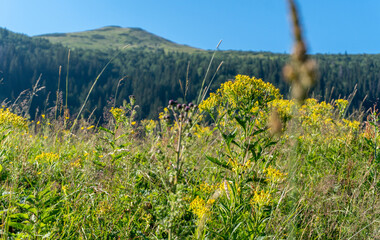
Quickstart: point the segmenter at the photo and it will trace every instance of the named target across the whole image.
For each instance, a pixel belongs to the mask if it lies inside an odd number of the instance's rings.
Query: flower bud
[[[135,104],[136,99],[134,95],[130,95],[129,97],[130,103],[132,106]]]

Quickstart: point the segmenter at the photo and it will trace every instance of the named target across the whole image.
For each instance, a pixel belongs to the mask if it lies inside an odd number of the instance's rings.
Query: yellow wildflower
[[[266,181],[274,183],[282,181],[287,175],[288,174],[283,173],[276,169],[271,166],[268,166],[270,167],[264,169],[264,173],[266,173],[267,177]]]
[[[62,190],[65,196],[67,195],[67,190],[68,186],[67,188],[68,185],[63,185],[62,188]]]
[[[209,194],[213,193],[217,190],[219,189],[223,189],[223,183],[215,184],[209,184],[206,182],[202,183],[201,183],[199,187],[201,192],[206,193],[204,194]]]
[[[344,112],[346,109],[348,105],[348,101],[343,99],[337,99],[339,100],[335,100],[335,107],[336,105],[338,109],[340,113],[340,114],[344,113]]]
[[[200,111],[212,112],[216,109],[219,116],[223,116],[226,113],[233,113],[243,117],[248,115],[252,117],[258,115],[261,111],[265,110],[269,102],[282,97],[277,89],[271,84],[256,78],[243,75],[237,75],[234,80],[223,83],[216,93],[211,93],[209,97],[203,101],[199,106]],[[220,125],[224,126],[225,122],[221,120]]]
[[[343,120],[344,124],[345,122],[345,126],[353,130],[358,130],[360,125],[360,122],[356,121],[351,121],[344,119]]]
[[[71,166],[74,167],[80,167],[81,165],[81,161],[82,160],[78,159],[75,161],[70,163]]]
[[[152,133],[154,129],[155,129],[157,124],[156,123],[154,120],[142,120],[141,123],[144,127],[146,132],[148,133]]]
[[[214,93],[210,93],[210,96],[205,100],[200,103],[199,108],[201,112],[204,111],[211,112],[217,105],[219,100],[219,96]]]
[[[271,201],[271,194],[267,191],[262,190],[260,191],[255,191],[254,194],[253,198],[250,200],[250,204],[253,206],[257,206],[256,205],[260,207],[266,205],[270,205]]]
[[[28,129],[27,125],[27,121],[23,118],[17,115],[10,112],[8,108],[7,109],[1,108],[0,111],[0,127],[3,126],[12,126],[16,128],[23,129]]]
[[[120,122],[124,120],[125,116],[125,110],[124,110],[120,108],[116,108],[112,107],[110,111],[114,118],[115,118],[116,122]]]
[[[201,198],[197,196],[190,204],[190,210],[195,214],[201,219],[209,210],[206,206],[206,205],[205,201]]]
[[[54,153],[48,153],[50,152],[46,153],[44,152],[40,154],[35,157],[35,161],[39,162],[40,163],[50,163],[50,164],[58,160],[59,160],[59,158],[58,154]]]

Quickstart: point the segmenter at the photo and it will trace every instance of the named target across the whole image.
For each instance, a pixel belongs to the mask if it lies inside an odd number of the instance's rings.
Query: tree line
[[[120,106],[130,95],[134,95],[139,106],[139,118],[156,118],[158,114],[171,98],[186,102],[196,101],[201,88],[203,79],[208,84],[215,75],[210,90],[216,90],[221,83],[233,78],[237,73],[256,77],[272,83],[278,88],[285,97],[289,94],[289,86],[282,77],[282,69],[290,55],[262,52],[217,51],[208,73],[207,71],[213,51],[198,51],[191,53],[167,51],[163,49],[153,49],[135,48],[123,50],[99,51],[93,51],[78,49],[71,50],[69,62],[68,57],[69,49],[59,44],[52,44],[47,40],[14,33],[5,29],[0,29],[0,101],[11,103],[17,100],[21,104],[23,99],[19,97],[24,90],[32,89],[41,74],[39,85],[45,87],[33,97],[29,111],[32,119],[37,110],[45,113],[57,105],[57,90],[60,90],[61,107],[64,103],[67,95],[68,106],[71,114],[78,113],[94,81],[102,69],[113,56],[118,55],[109,65],[100,77],[91,95],[83,113],[85,118],[92,113],[100,120],[103,116],[104,111],[114,106]],[[377,95],[380,90],[380,55],[319,54],[313,56],[319,64],[319,81],[310,94],[322,100],[328,100],[340,97],[346,97],[351,94],[356,86],[357,92],[351,104],[351,109],[357,109],[362,104],[362,100],[366,97],[363,107],[369,108],[378,102]],[[68,92],[66,92],[66,77],[68,81]],[[61,65],[61,74],[58,73]]]

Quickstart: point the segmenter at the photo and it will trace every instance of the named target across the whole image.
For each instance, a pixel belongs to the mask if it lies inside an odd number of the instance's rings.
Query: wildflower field
[[[252,77],[237,75],[234,80],[222,84],[219,89],[198,105],[171,100],[157,120],[135,120],[136,104],[133,97],[122,106],[105,111],[110,120],[101,126],[82,119],[72,128],[73,119],[45,112],[32,122],[17,115],[4,106],[0,110],[0,235],[2,239],[380,239],[379,170],[379,115],[374,107],[363,120],[363,113],[348,114],[349,101],[340,99],[326,103],[309,98],[302,102],[284,99],[273,85]]]
[[[120,106],[105,110],[102,124],[90,118],[84,119],[81,114],[92,90],[101,74],[96,78],[79,113],[75,117],[70,117],[67,105],[58,107],[38,113],[33,120],[23,117],[19,107],[9,103],[0,107],[0,239],[229,239],[346,239],[380,239],[380,146],[380,114],[378,108],[352,111],[350,107],[352,97],[327,102],[308,97],[308,92],[317,79],[316,63],[307,54],[294,1],[289,0],[295,38],[294,50],[290,63],[284,67],[284,75],[291,84],[291,96],[286,100],[275,86],[255,77],[240,75],[224,83],[214,92],[208,94],[209,87],[203,83],[198,99],[194,104],[171,99],[156,119],[137,120],[138,103],[133,95]],[[28,107],[37,90],[33,89]]]

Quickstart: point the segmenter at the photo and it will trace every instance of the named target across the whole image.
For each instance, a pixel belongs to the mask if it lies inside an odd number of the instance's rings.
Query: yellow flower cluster
[[[239,173],[248,169],[251,167],[252,163],[250,160],[248,160],[244,163],[239,163],[238,161],[230,159],[228,163],[230,165],[231,165],[233,171]]]
[[[77,159],[76,161],[70,163],[70,166],[78,168],[79,167],[81,167],[81,159]]]
[[[12,126],[16,128],[22,129],[26,129],[28,128],[27,124],[28,124],[26,120],[23,118],[17,115],[10,112],[8,108],[4,109],[5,108],[0,108],[0,126]]]
[[[202,183],[201,183],[199,187],[201,192],[206,193],[204,194],[209,194],[213,193],[217,190],[219,189],[222,190],[224,189],[224,183],[214,184],[209,184],[206,182]]]
[[[233,108],[240,107],[242,106],[239,104],[246,104],[254,101],[261,105],[266,103],[277,98],[280,98],[279,89],[275,88],[272,84],[268,83],[254,77],[250,78],[249,76],[241,75],[237,75],[234,82],[230,81],[224,83],[218,91],[221,95],[227,97],[227,99]]]
[[[199,104],[199,108],[201,112],[204,111],[210,112],[217,106],[219,101],[219,97],[218,95],[214,93],[210,93],[210,95],[207,99],[203,101]]]
[[[265,172],[267,177],[266,181],[268,182],[275,183],[280,182],[285,179],[285,178],[287,175],[287,173],[283,173],[276,169],[271,166],[268,166],[270,167],[264,169],[264,174]]]
[[[348,105],[348,101],[343,99],[337,99],[339,100],[335,100],[335,105],[338,109],[340,113],[340,114],[344,113],[344,112],[346,109]]]
[[[270,107],[276,109],[281,118],[282,121],[286,121],[290,119],[292,115],[293,108],[296,106],[296,102],[293,100],[276,99],[272,101],[269,104]]]
[[[343,123],[344,122],[346,127],[353,130],[358,130],[360,125],[360,122],[353,120],[355,121],[346,120],[348,119],[343,119]]]
[[[304,105],[302,105],[300,109],[301,119],[304,123],[305,124],[307,124],[311,126],[319,126],[322,120],[326,123],[330,122],[331,121],[326,121],[326,119],[330,119],[332,118],[332,114],[333,106],[323,101],[319,103],[316,99],[311,98],[306,100]]]
[[[142,120],[141,122],[142,126],[144,126],[146,133],[152,133],[156,127],[157,125],[157,123],[153,120]]]
[[[260,191],[255,191],[254,194],[253,198],[250,200],[250,204],[254,207],[257,206],[262,207],[260,206],[270,205],[271,201],[272,201],[271,196],[271,194],[267,191],[262,190]]]
[[[212,132],[209,126],[203,126],[196,124],[195,127],[196,127],[196,131],[194,133],[198,138],[202,138],[202,137],[210,135]]]
[[[37,161],[39,163],[50,163],[50,164],[58,160],[59,158],[58,154],[54,153],[46,153],[44,152],[40,154],[35,157],[35,161]]]
[[[115,118],[116,122],[120,122],[124,120],[125,114],[125,110],[124,110],[120,108],[116,108],[112,107],[110,111],[114,118]]]
[[[198,218],[202,218],[205,214],[209,212],[209,208],[207,208],[205,200],[197,196],[190,204],[190,209],[194,214],[198,216]]]
[[[234,80],[223,83],[216,93],[211,93],[210,96],[199,105],[199,109],[202,111],[212,111],[215,107],[220,107],[219,112],[223,112],[223,111],[227,106],[232,109],[239,110],[243,108],[244,111],[250,112],[253,107],[260,107],[275,99],[281,98],[279,90],[272,85],[254,77],[250,78],[249,76],[241,75],[237,75]],[[250,109],[244,109],[248,107]]]
[[[165,107],[163,112],[160,112],[159,114],[159,118],[160,120],[164,120],[165,116],[171,115],[170,114],[170,113],[168,109],[168,108]]]

